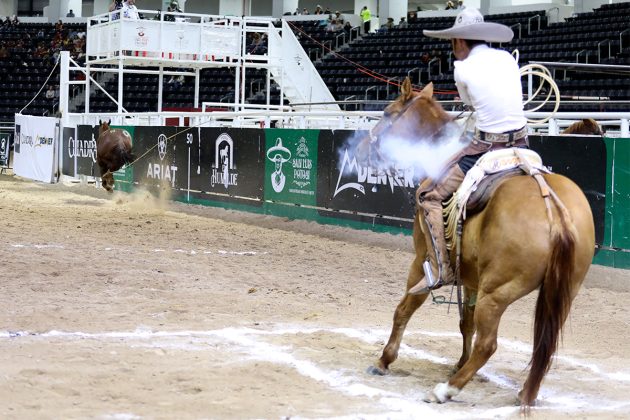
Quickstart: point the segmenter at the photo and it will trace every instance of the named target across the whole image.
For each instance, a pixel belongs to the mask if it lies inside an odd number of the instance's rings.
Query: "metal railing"
[[[330,50],[332,50],[332,41],[330,40],[326,40],[322,42],[322,46],[321,50],[322,52],[321,56],[324,57],[327,53],[327,49]]]
[[[611,40],[607,39],[606,39],[602,41],[600,41],[597,45],[597,49],[598,63],[601,63],[602,58],[601,53],[601,48],[602,44],[607,43],[608,43],[608,54],[606,58],[610,58],[612,55],[612,45]]]
[[[511,25],[510,28],[514,30],[514,28],[517,28],[518,32],[518,38],[516,39],[521,39],[522,37],[522,25],[519,21],[518,23]]]
[[[588,59],[590,55],[590,51],[585,49],[582,49],[584,50],[580,50],[577,54],[576,52],[576,63],[579,63],[580,56],[584,53],[585,53],[585,63],[589,63]]]
[[[429,80],[431,78],[432,74],[432,70],[433,64],[437,62],[438,68],[438,75],[443,73],[442,72],[442,65],[441,60],[439,57],[435,57],[428,62],[428,68],[427,68]]]
[[[353,42],[352,41],[360,36],[360,27],[358,26],[354,26],[356,27],[352,27],[349,32],[349,42]],[[353,35],[354,33],[354,37]]]
[[[386,95],[386,98],[389,98],[390,93],[390,89],[392,85],[391,83],[388,83],[393,81],[398,82],[398,85],[396,87],[397,91],[400,91],[400,86],[402,82],[402,81],[401,77],[397,76],[386,79],[387,80]]]
[[[625,31],[620,32],[619,37],[620,41],[620,45],[619,47],[621,52],[624,49],[624,35],[629,34],[630,34],[630,29],[623,30]],[[625,38],[628,39],[630,39],[630,35],[627,35]]]
[[[537,30],[539,31],[541,28],[541,16],[538,14],[528,18],[528,35],[532,33],[532,29],[531,24],[533,19],[537,19]]]
[[[418,67],[414,67],[416,68],[413,68],[407,72],[407,77],[409,77],[412,83],[420,83],[421,81],[422,68]],[[414,81],[414,79],[412,76],[412,74],[416,73],[416,71],[418,75],[417,80]]]
[[[353,100],[351,101],[355,101],[357,97],[356,95],[353,95],[346,97],[343,102],[346,102],[346,103],[343,104],[344,111],[347,111],[347,106],[349,105],[347,102]],[[355,105],[354,108],[355,112],[358,108],[356,103],[352,103],[351,105]]]
[[[346,43],[346,36],[345,32],[342,32],[335,36],[335,50],[336,50],[341,46],[345,45]],[[339,42],[340,37],[342,39],[342,43],[340,45]]]
[[[379,99],[379,95],[380,89],[379,91],[379,86],[375,85],[368,87],[365,91],[364,97],[367,102],[368,98],[368,95],[369,91],[374,90],[376,91],[376,98],[374,99],[378,100]]]
[[[319,60],[320,56],[320,48],[311,48],[308,51],[308,55],[310,60],[311,58],[311,61],[315,61]],[[315,56],[313,60],[312,54],[314,51],[315,55]]]

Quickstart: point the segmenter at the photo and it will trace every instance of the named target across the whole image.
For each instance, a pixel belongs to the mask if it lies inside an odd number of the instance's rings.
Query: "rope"
[[[169,140],[194,128],[196,128],[208,123],[210,121],[205,121],[198,124],[191,126],[185,128],[184,130],[176,132],[176,133],[166,138],[165,142],[167,146],[169,141]],[[126,165],[125,167],[128,168],[132,167],[135,163],[139,161],[155,148],[159,145],[158,144],[154,144],[153,146],[146,150],[147,151],[138,157],[132,162]]]
[[[60,60],[60,54],[57,58],[57,59],[53,68],[47,78],[33,98],[28,102],[28,104],[21,109],[18,114],[20,114],[21,115],[24,110],[34,101],[41,92],[43,89],[47,84],[57,67]]]
[[[305,36],[328,52],[341,59],[351,64],[358,71],[372,78],[395,86],[400,87],[401,83],[394,82],[388,79],[387,76],[379,73],[351,60],[335,51],[312,37],[306,32],[288,20],[287,22],[290,26]],[[449,91],[433,90],[439,94],[457,94],[453,91]],[[420,91],[421,89],[415,87],[414,91]]]
[[[545,82],[550,85],[545,100],[539,105],[528,111],[536,111],[540,109],[548,103],[553,92],[555,97],[554,102],[554,108],[552,112],[549,116],[539,120],[533,119],[528,119],[528,123],[537,124],[544,124],[552,118],[559,109],[561,99],[559,89],[548,69],[542,65],[536,64],[529,64],[521,67],[520,71],[521,77],[532,75],[540,78],[540,83],[535,93],[523,105],[524,107],[536,98],[545,85]],[[515,50],[517,58],[518,56],[518,51]]]

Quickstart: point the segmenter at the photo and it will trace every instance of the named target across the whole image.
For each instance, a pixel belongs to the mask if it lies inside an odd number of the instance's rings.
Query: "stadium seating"
[[[337,100],[379,100],[365,109],[382,109],[386,102],[398,96],[397,84],[409,75],[418,86],[433,81],[437,99],[452,100],[457,94],[453,78],[453,68],[449,42],[423,36],[422,30],[444,28],[452,25],[453,17],[411,18],[407,27],[382,30],[351,40],[348,31],[329,31],[321,21],[291,22],[291,27]],[[494,46],[511,51],[518,48],[521,65],[534,61],[630,65],[630,2],[603,5],[591,12],[578,14],[561,23],[548,23],[544,11],[511,13],[486,16],[486,20],[503,23],[513,28],[516,34],[513,42]],[[38,44],[51,45],[59,31],[53,24],[20,24],[14,26],[0,25],[0,41],[8,57],[0,57],[0,121],[12,121],[14,113],[23,108],[38,92],[53,68],[55,56],[39,57],[35,53]],[[556,73],[556,79],[564,99],[589,97],[616,100],[630,100],[630,83],[626,74],[610,74],[579,72],[573,69]],[[156,75],[127,74],[124,80],[124,106],[128,111],[143,112],[157,110],[158,79]],[[202,69],[200,81],[200,102],[228,102],[234,99],[234,70],[223,68]],[[163,109],[189,109],[193,107],[194,77],[186,77],[181,84],[171,83],[166,75],[163,88]],[[246,99],[249,103],[266,104],[266,76],[263,70],[247,69]],[[46,115],[54,114],[57,98],[45,99],[44,88],[23,113]],[[564,111],[626,110],[625,104],[578,104],[567,102],[560,107]],[[91,96],[90,111],[95,112],[116,111],[116,105],[97,88]],[[265,54],[267,49],[266,39],[250,36],[246,50],[252,54]],[[75,38],[85,30],[85,24],[65,24],[62,35]],[[105,87],[114,97],[119,83],[114,74],[103,81]],[[279,87],[271,84],[271,103],[279,103]],[[58,72],[54,72],[47,84],[58,85]],[[80,93],[80,87],[74,86],[70,97]]]

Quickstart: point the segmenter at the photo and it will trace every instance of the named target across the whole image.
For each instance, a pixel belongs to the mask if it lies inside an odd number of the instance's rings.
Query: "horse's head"
[[[603,136],[604,132],[600,126],[594,119],[588,118],[574,123],[564,130],[563,130],[561,134],[575,134],[596,135]]]
[[[111,120],[107,121],[103,121],[99,120],[99,136],[104,132],[110,129]]]
[[[431,82],[418,92],[413,90],[410,79],[406,78],[401,87],[401,95],[385,108],[382,118],[358,144],[356,152],[356,157],[364,162],[368,162],[377,166],[392,166],[397,159],[389,155],[386,151],[398,146],[411,147],[415,145],[430,147],[446,140],[445,129],[453,120],[433,97],[433,86]],[[407,155],[407,159],[413,157]]]

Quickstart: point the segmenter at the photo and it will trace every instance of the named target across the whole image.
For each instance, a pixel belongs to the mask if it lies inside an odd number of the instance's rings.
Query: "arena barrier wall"
[[[14,173],[19,176],[30,179],[51,183],[55,181],[55,175],[58,169],[58,163],[56,159],[56,153],[58,149],[59,133],[59,120],[55,118],[15,114],[15,132],[13,166]]]
[[[125,127],[132,134],[137,162],[115,174],[118,189],[129,191],[139,187],[151,190],[168,189],[172,199],[188,203],[215,206],[382,232],[410,234],[414,213],[414,193],[418,180],[414,173],[402,170],[390,176],[379,175],[373,169],[359,164],[347,142],[353,137],[364,133],[350,130],[306,130],[284,129],[155,127]],[[592,208],[598,248],[594,263],[630,269],[630,139],[566,136],[530,136],[531,147],[542,155],[544,161],[553,171],[570,177],[582,188]],[[64,130],[64,174],[99,176],[92,151],[95,126],[77,126],[75,141],[70,140],[72,132]]]
[[[13,130],[0,130],[0,167],[8,167],[9,165],[10,149],[13,143]]]

